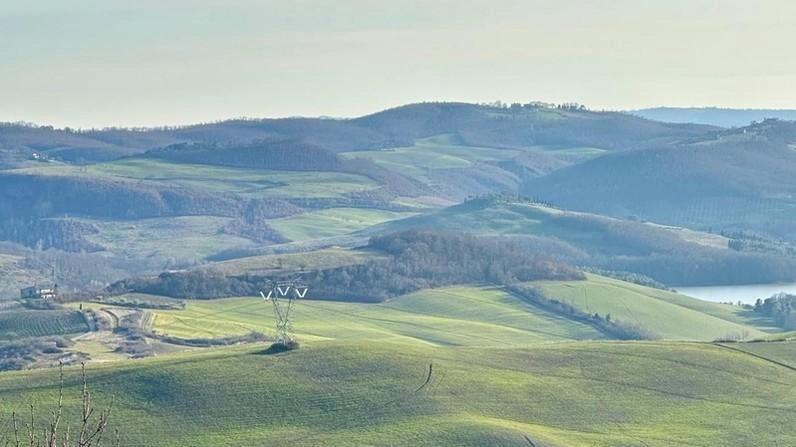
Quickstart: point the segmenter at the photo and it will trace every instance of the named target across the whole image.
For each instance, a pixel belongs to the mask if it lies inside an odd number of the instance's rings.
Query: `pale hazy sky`
[[[190,123],[240,116],[263,117],[302,115],[355,116],[406,103],[428,100],[487,101],[577,101],[595,108],[623,109],[659,105],[713,105],[729,107],[796,108],[796,2],[789,0],[568,0],[259,0],[0,0],[0,121],[24,121],[77,127]]]

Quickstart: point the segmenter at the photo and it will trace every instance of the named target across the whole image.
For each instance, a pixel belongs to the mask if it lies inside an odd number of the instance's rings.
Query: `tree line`
[[[768,298],[764,300],[758,299],[754,306],[754,312],[773,319],[778,326],[786,330],[796,330],[796,295],[781,293]]]

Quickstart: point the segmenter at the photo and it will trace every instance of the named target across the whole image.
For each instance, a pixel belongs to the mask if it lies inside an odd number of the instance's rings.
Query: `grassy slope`
[[[304,300],[296,303],[295,327],[303,347],[297,351],[273,356],[258,355],[263,345],[168,353],[147,360],[91,365],[90,380],[98,406],[115,396],[114,423],[123,428],[123,445],[286,445],[527,446],[526,435],[539,447],[648,446],[761,446],[790,445],[796,441],[793,425],[796,378],[796,343],[732,344],[730,348],[694,342],[619,342],[594,339],[603,337],[594,328],[543,312],[498,289],[486,287],[451,287],[414,293],[375,305]],[[155,330],[179,336],[204,337],[271,329],[271,305],[253,297],[211,301],[191,301],[185,311],[156,311]],[[0,415],[25,408],[26,402],[54,402],[57,379],[52,370],[0,374]],[[680,296],[670,299],[733,319],[729,306],[693,303]],[[77,370],[67,372],[67,399],[71,409],[78,395]],[[638,301],[662,292],[629,285]],[[608,284],[616,294],[622,283],[593,276],[585,284]],[[671,312],[657,318],[679,318]]]
[[[225,234],[222,230],[224,226],[231,219],[211,216],[182,216],[178,217],[142,219],[132,221],[83,219],[99,228],[99,233],[87,236],[88,240],[99,244],[114,253],[121,254],[129,258],[171,258],[181,261],[201,259],[227,248],[253,245],[252,241],[235,235]]]
[[[19,169],[11,172],[22,172],[39,175],[61,175],[90,176],[110,178],[117,177],[194,187],[212,192],[231,193],[254,197],[339,197],[346,193],[370,189],[377,187],[373,181],[363,176],[333,172],[310,172],[276,171],[175,163],[151,159],[124,159],[116,161],[82,167],[60,164],[49,164],[32,168]]]
[[[402,220],[389,223],[384,226],[391,230],[396,230],[412,228],[431,228],[453,230],[467,229],[468,233],[524,235],[530,234],[550,236],[573,242],[586,247],[591,245],[602,250],[605,242],[601,240],[601,235],[578,228],[570,228],[562,225],[555,220],[556,217],[567,216],[591,218],[601,222],[612,222],[612,219],[601,216],[560,210],[533,203],[511,202],[498,202],[484,205],[471,203],[466,203]],[[643,228],[658,231],[663,235],[673,235],[685,241],[716,248],[727,248],[728,239],[723,236],[689,230],[680,227],[660,225],[652,223],[640,224]]]
[[[789,445],[796,443],[796,430],[792,425],[796,403],[794,371],[755,357],[706,344],[592,342],[547,344],[515,349],[446,348],[414,343],[379,343],[355,341],[311,344],[287,355],[265,356],[256,354],[257,346],[193,352],[140,361],[95,366],[89,370],[94,400],[99,407],[115,397],[112,423],[122,428],[122,445],[156,445],[227,446],[274,445],[528,446],[525,435],[538,446],[688,446]],[[27,402],[55,402],[57,377],[52,369],[0,375],[0,412],[23,411]],[[67,405],[74,410],[78,393],[77,369],[67,371]],[[792,349],[783,355],[796,362]],[[429,363],[434,365],[429,379]]]
[[[532,309],[520,300],[497,289],[469,287],[453,287],[444,289],[428,290],[408,295],[380,304],[367,304],[313,301],[299,301],[295,308],[295,329],[304,339],[379,340],[402,340],[434,345],[487,346],[521,345],[537,341],[584,339],[600,339],[605,337],[589,326],[558,317],[537,309]],[[271,305],[255,298],[236,298],[222,300],[189,302],[187,310],[171,311],[156,311],[155,330],[180,337],[214,337],[231,334],[243,334],[253,330],[270,333],[273,319]]]
[[[765,334],[752,326],[756,320],[742,309],[735,306],[707,302],[671,292],[641,286],[595,275],[588,275],[588,281],[542,281],[533,283],[541,287],[547,296],[569,303],[577,308],[589,313],[610,314],[615,319],[635,322],[658,333],[664,338],[673,339],[711,340],[733,334],[746,334],[750,337],[760,337]]]
[[[308,252],[253,256],[212,263],[210,267],[228,274],[238,275],[248,273],[290,271],[297,271],[303,269],[314,269],[327,268],[364,263],[368,260],[381,256],[364,250],[352,250],[336,247],[332,247]]]
[[[331,208],[268,221],[270,225],[285,237],[295,241],[302,241],[330,237],[341,236],[388,221],[411,216],[415,213],[397,212],[372,209],[350,208]]]
[[[594,148],[558,148],[536,147],[521,149],[512,149],[466,146],[459,143],[451,135],[440,135],[428,138],[420,139],[412,146],[382,150],[347,152],[339,155],[349,158],[367,158],[385,167],[425,182],[430,182],[429,171],[441,169],[461,169],[473,167],[474,163],[483,162],[492,163],[511,160],[524,153],[537,153],[544,154],[568,163],[585,160],[599,155],[604,151]]]
[[[372,151],[360,151],[340,154],[349,158],[367,158],[379,164],[425,182],[430,180],[427,175],[429,170],[467,168],[473,166],[473,162],[483,161],[490,162],[508,160],[520,154],[521,151],[514,149],[502,149],[473,147],[458,145],[453,142],[449,136],[443,135],[419,140],[413,146]]]

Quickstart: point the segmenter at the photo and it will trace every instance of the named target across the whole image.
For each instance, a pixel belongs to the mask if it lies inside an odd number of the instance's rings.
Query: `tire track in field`
[[[664,357],[659,357],[652,355],[646,355],[624,352],[601,350],[600,353],[608,355],[626,357],[637,358],[649,360],[654,360],[707,370],[710,372],[721,372],[730,375],[751,378],[764,382],[784,386],[793,386],[793,384],[770,379],[762,378],[753,374],[738,372],[723,368],[718,368],[714,366],[690,362]]]
[[[766,357],[762,355],[747,351],[720,343],[713,343],[714,346],[726,349],[753,357],[774,364],[792,371],[796,373],[796,367],[789,364]]]
[[[590,381],[609,384],[627,388],[636,389],[658,394],[686,399],[746,408],[756,408],[760,409],[796,413],[796,407],[781,407],[750,403],[745,403],[723,400],[666,390],[634,383],[582,375],[582,376],[559,374],[548,372],[532,372],[524,369],[513,367],[501,366],[498,369],[526,374],[532,374],[538,376],[567,380],[584,381]],[[498,368],[487,364],[477,363],[488,368]]]

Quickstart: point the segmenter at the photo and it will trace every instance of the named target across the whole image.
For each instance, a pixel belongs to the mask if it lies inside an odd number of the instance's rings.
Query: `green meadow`
[[[107,178],[119,178],[185,186],[218,193],[232,193],[250,197],[313,198],[340,197],[347,193],[371,189],[379,186],[365,176],[336,172],[277,171],[217,166],[213,165],[179,163],[143,158],[131,158],[79,167],[65,164],[50,164],[43,166],[13,170],[15,172],[39,175],[83,176]]]
[[[330,208],[283,218],[269,220],[269,224],[282,235],[293,241],[302,241],[342,236],[385,222],[412,216],[415,213],[388,211],[384,210],[360,208]]]
[[[605,150],[584,147],[560,148],[537,146],[520,149],[512,149],[489,147],[479,147],[460,145],[454,136],[445,134],[432,137],[418,139],[413,146],[367,151],[345,152],[339,155],[348,158],[367,158],[387,168],[425,182],[431,182],[430,172],[435,170],[471,168],[478,163],[492,163],[511,160],[524,154],[540,154],[569,163],[581,161],[601,155]]]
[[[713,340],[729,336],[747,339],[764,337],[765,333],[756,325],[762,323],[747,310],[731,305],[707,302],[664,290],[655,289],[595,275],[588,274],[586,281],[542,281],[531,284],[540,288],[546,296],[567,303],[589,314],[611,315],[613,319],[636,323],[658,334],[665,339],[701,340]]]
[[[295,304],[295,329],[298,335],[306,340],[375,340],[411,342],[437,346],[494,346],[523,345],[531,342],[588,339],[603,339],[604,335],[588,325],[572,321],[529,306],[519,299],[501,290],[487,287],[453,287],[418,292],[378,304],[371,304],[302,300]],[[185,310],[156,310],[154,329],[160,333],[187,338],[202,338],[244,334],[252,331],[271,332],[273,313],[271,304],[258,298],[251,297],[204,301],[190,301]]]
[[[793,429],[796,375],[793,370],[759,357],[708,344],[676,342],[569,342],[536,344],[523,347],[445,347],[424,343],[392,341],[341,340],[309,343],[296,351],[275,355],[262,355],[262,345],[179,353],[139,361],[96,364],[88,369],[94,404],[99,408],[113,401],[111,429],[118,428],[122,445],[248,446],[269,445],[522,446],[566,447],[621,446],[778,446],[796,444],[796,433]],[[57,372],[53,369],[0,374],[0,412],[24,411],[30,401],[44,414],[44,404],[57,400]],[[75,417],[79,392],[78,369],[66,369],[66,418]],[[791,344],[771,343],[771,349],[785,361],[796,361]],[[10,420],[2,419],[7,434]]]

